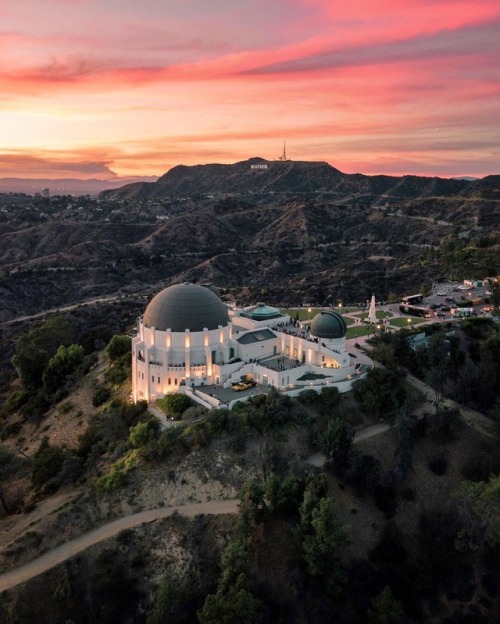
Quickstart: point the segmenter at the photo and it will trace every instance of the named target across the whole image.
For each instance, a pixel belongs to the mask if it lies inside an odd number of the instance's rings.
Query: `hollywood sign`
[[[268,165],[266,164],[252,164],[251,167],[251,169],[267,169],[268,167]]]

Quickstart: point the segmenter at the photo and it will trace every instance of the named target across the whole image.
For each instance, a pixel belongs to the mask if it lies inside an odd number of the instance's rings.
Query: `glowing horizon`
[[[330,0],[247,0],[241,7],[228,0],[166,2],[162,0],[85,0],[19,0],[12,6],[0,8],[0,88],[1,139],[0,144],[0,177],[51,178],[69,177],[110,179],[116,176],[160,175],[177,164],[231,163],[257,156],[272,160],[280,156],[285,138],[290,159],[326,161],[346,173],[485,177],[499,172],[500,116],[500,5],[495,1],[409,0],[403,4],[393,0],[361,0],[340,6]]]

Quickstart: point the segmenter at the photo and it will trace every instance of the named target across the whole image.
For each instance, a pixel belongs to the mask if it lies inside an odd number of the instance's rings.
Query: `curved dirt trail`
[[[236,513],[238,509],[238,500],[232,499],[228,500],[211,501],[203,503],[195,503],[166,508],[160,508],[141,512],[112,521],[59,546],[35,559],[3,574],[0,574],[0,592],[10,589],[52,568],[91,546],[114,536],[123,530],[135,527],[144,523],[152,522],[158,519],[170,516],[176,512],[189,517],[193,517],[199,514],[219,514]]]

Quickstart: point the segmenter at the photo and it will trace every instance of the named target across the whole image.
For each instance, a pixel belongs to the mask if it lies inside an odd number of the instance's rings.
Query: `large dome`
[[[310,330],[312,335],[318,338],[329,339],[333,339],[345,337],[347,330],[346,324],[343,318],[339,313],[332,311],[322,311],[316,315],[312,321]]]
[[[229,322],[228,313],[226,307],[219,297],[209,288],[195,284],[185,283],[171,286],[158,293],[147,306],[143,319],[144,325],[148,327],[153,327],[162,331],[169,329],[173,332],[183,332],[187,329],[194,332],[201,331],[205,328],[209,330],[216,329],[219,325],[224,326]]]

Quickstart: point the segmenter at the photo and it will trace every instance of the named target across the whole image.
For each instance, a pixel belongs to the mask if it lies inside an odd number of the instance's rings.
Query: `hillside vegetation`
[[[498,516],[500,511],[498,421],[499,365],[493,357],[499,328],[489,320],[469,321],[451,336],[446,327],[434,328],[429,345],[413,355],[404,333],[377,338],[373,353],[385,363],[344,396],[329,388],[320,395],[306,390],[296,401],[275,393],[255,398],[233,410],[207,412],[198,406],[185,409],[178,424],[163,431],[142,405],[129,406],[129,340],[121,334],[80,347],[93,364],[87,369],[79,359],[72,371],[60,376],[63,399],[46,386],[49,371],[67,360],[62,355],[79,351],[63,345],[81,337],[72,331],[70,318],[45,321],[18,338],[16,359],[38,349],[38,358],[21,363],[21,378],[5,392],[0,451],[4,527],[10,527],[0,547],[0,565],[6,570],[111,519],[146,509],[237,497],[241,502],[238,516],[186,519],[178,515],[121,533],[0,597],[0,615],[5,623],[127,622],[280,622],[287,623],[358,622],[497,622],[500,610],[496,588],[500,580]],[[23,507],[28,518],[55,493],[66,496],[66,504],[16,532],[13,512]],[[486,429],[446,404],[448,394],[491,413]],[[489,367],[490,395],[474,396],[471,369]],[[393,426],[388,432],[356,441],[355,432],[382,419]],[[406,379],[405,366],[430,384],[432,404]],[[47,406],[40,407],[40,392]]]

